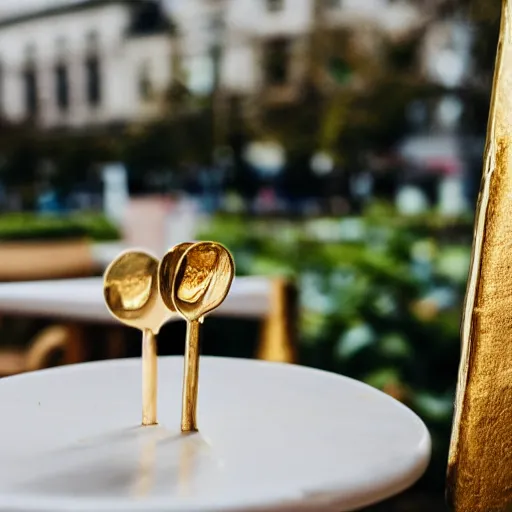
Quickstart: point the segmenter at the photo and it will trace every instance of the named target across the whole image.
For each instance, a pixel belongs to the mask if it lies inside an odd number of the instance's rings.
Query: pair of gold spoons
[[[233,257],[225,247],[215,242],[180,243],[168,251],[161,261],[145,251],[132,250],[122,253],[109,265],[104,274],[104,296],[107,307],[113,316],[125,324],[142,330],[142,425],[153,425],[157,423],[157,352],[156,337],[162,326],[173,316],[179,313],[187,322],[187,327],[182,398],[181,430],[185,432],[197,431],[196,409],[197,405],[199,358],[199,328],[206,314],[218,307],[228,294],[235,273]]]

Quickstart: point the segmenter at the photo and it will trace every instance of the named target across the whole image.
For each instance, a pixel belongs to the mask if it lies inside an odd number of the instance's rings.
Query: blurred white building
[[[216,69],[219,75],[219,84],[225,91],[240,94],[256,92],[269,83],[282,85],[300,80],[304,72],[304,56],[312,31],[318,28],[319,21],[327,29],[336,28],[355,29],[363,35],[378,32],[397,38],[425,22],[424,14],[407,1],[378,0],[171,0],[169,5],[181,35],[181,52],[190,90],[199,93],[209,92],[214,85]]]
[[[159,114],[160,105],[158,99],[166,90],[171,79],[171,42],[169,21],[158,2],[150,0],[76,0],[72,2],[53,2],[43,7],[6,12],[0,19],[0,115],[10,122],[32,121],[44,128],[75,127],[121,123],[137,118],[150,118]]]
[[[228,96],[281,102],[297,100],[298,85],[307,73],[307,57],[313,31],[335,29],[353,31],[364,51],[377,51],[381,35],[397,38],[425,23],[425,12],[406,0],[26,0],[19,0],[13,8],[0,10],[0,116],[15,123],[31,119],[44,128],[81,127],[148,119],[160,115],[163,96],[170,85],[176,62],[173,56],[179,55],[181,78],[193,94],[208,96],[216,86]],[[333,62],[334,73],[344,73],[343,62]],[[171,17],[177,30],[176,38],[171,36]],[[354,43],[343,39],[336,46]]]

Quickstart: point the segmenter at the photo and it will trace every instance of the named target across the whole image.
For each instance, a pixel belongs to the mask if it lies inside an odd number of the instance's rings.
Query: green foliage
[[[434,458],[426,484],[443,485],[459,354],[460,305],[464,294],[471,233],[471,219],[444,220],[435,214],[413,218],[403,218],[384,205],[375,205],[365,216],[351,219],[322,219],[305,222],[255,220],[250,218],[218,217],[204,227],[200,237],[222,241],[233,251],[239,274],[287,275],[297,281],[300,296],[299,349],[301,363],[348,375],[377,387],[400,399],[417,412],[428,424],[434,439]],[[452,230],[467,235],[467,244],[453,243]]]
[[[119,239],[120,235],[117,229],[104,217],[100,215],[88,215],[84,214],[69,216],[43,216],[26,213],[0,215],[0,241],[41,240],[50,240],[76,238],[88,238],[95,241],[106,241]]]

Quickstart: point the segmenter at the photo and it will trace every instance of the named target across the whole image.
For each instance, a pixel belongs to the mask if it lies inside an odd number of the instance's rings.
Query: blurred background
[[[286,332],[259,342],[259,331],[272,328],[268,321],[223,318],[208,320],[204,348],[207,353],[283,360],[334,371],[362,380],[404,402],[421,416],[433,434],[433,460],[427,475],[409,492],[368,511],[443,511],[443,488],[459,355],[459,326],[471,249],[473,220],[479,185],[500,12],[500,0],[477,2],[458,0],[1,0],[0,15],[0,280],[11,282],[101,275],[106,264],[125,246],[140,245],[160,255],[175,242],[208,238],[226,244],[234,254],[239,276],[258,276],[275,284],[270,307],[284,322]],[[0,305],[0,376],[65,362],[51,351],[85,335],[87,339],[73,360],[88,360],[140,354],[140,336],[126,329],[87,322],[57,323],[47,315],[6,314]],[[161,336],[160,353],[179,353],[181,348],[164,341],[184,334],[182,323],[170,326]],[[268,348],[279,337],[281,346]]]

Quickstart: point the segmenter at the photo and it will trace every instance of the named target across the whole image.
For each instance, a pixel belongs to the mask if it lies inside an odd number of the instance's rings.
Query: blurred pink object
[[[194,240],[199,216],[198,208],[196,202],[189,198],[177,198],[166,196],[153,195],[139,198],[131,198],[127,206],[123,222],[124,242],[125,246],[143,248],[153,252],[156,256],[161,256],[173,245],[181,242]]]
[[[137,198],[131,198],[128,204],[123,224],[123,230],[126,246],[142,248],[152,252],[159,256],[163,253],[165,248],[167,235],[167,221],[172,204],[169,198],[157,195]]]

